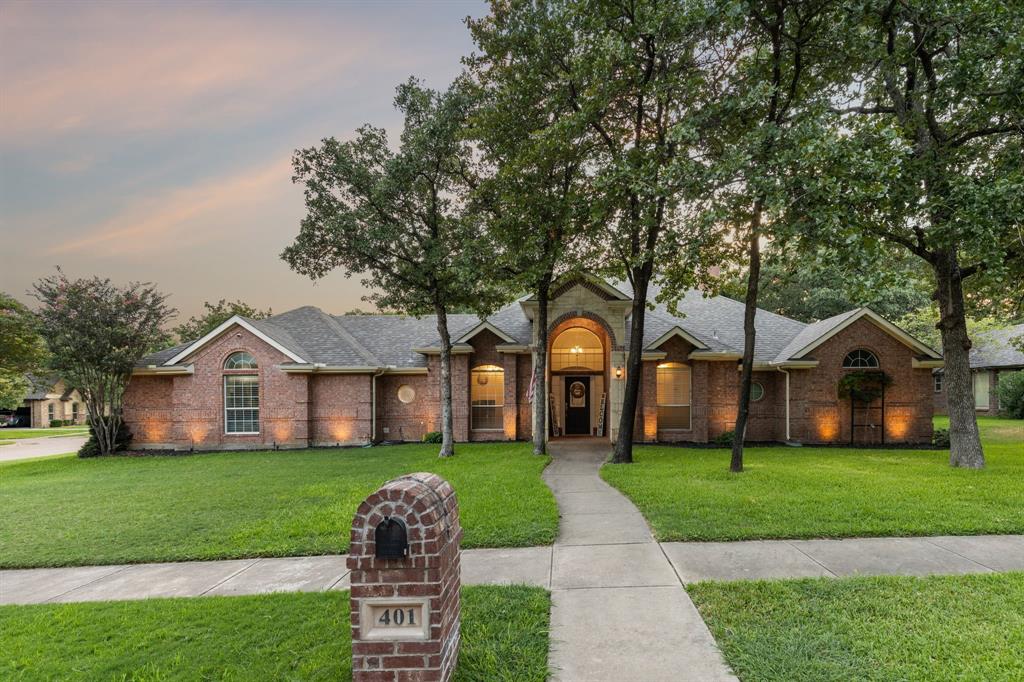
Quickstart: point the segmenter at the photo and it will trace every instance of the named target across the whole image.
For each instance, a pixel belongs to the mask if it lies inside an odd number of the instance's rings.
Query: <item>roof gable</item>
[[[788,345],[776,360],[800,359],[858,320],[867,319],[894,338],[919,353],[933,359],[942,359],[938,353],[909,334],[868,308],[859,308],[810,325]]]
[[[252,322],[238,315],[234,315],[203,337],[187,346],[168,360],[162,363],[166,366],[173,365],[188,357],[218,337],[234,325],[240,326],[281,352],[297,363],[307,363],[304,359],[291,349],[272,338],[266,333],[255,327]]]

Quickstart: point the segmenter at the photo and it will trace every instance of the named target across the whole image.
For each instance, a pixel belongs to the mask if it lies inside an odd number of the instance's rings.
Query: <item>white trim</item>
[[[731,360],[738,360],[742,359],[742,355],[731,351],[693,351],[688,355],[688,359],[695,360],[726,361]]]
[[[516,340],[506,334],[494,325],[488,321],[484,320],[458,339],[456,343],[465,343],[484,330],[490,331],[506,343],[515,344]]]
[[[170,366],[189,356],[208,343],[219,336],[232,325],[236,324],[253,334],[297,363],[306,364],[306,361],[276,341],[270,338],[240,316],[234,315],[202,338],[194,342],[169,360],[165,362],[163,366]]]
[[[515,344],[509,343],[507,344],[502,344],[496,345],[496,350],[498,353],[521,354],[529,353],[530,349],[529,345],[523,344]]]
[[[149,365],[145,367],[134,368],[132,372],[132,376],[163,376],[190,375],[194,374],[194,365],[190,365],[167,367],[163,366]]]
[[[791,358],[797,359],[819,346],[858,320],[866,317],[877,326],[912,349],[916,350],[933,359],[942,359],[938,353],[868,308],[860,308],[855,314],[851,315],[828,331],[824,333],[798,351],[790,355]]]
[[[912,368],[916,369],[923,368],[944,368],[944,360],[939,359],[935,360],[924,360],[916,358],[912,358]]]
[[[708,350],[709,347],[688,333],[677,325],[671,329],[646,347],[652,349],[657,347],[664,343],[674,336],[678,336],[688,342],[699,350]]]
[[[474,352],[473,347],[467,344],[458,343],[452,344],[451,355],[465,354],[470,354]],[[415,352],[428,355],[439,355],[441,352],[441,348],[432,346],[428,347],[413,348],[412,351]]]
[[[223,430],[225,436],[245,436],[260,435],[260,426],[262,421],[261,392],[261,381],[258,374],[224,374],[222,377],[222,410],[224,427]],[[255,377],[257,390],[257,408],[229,408],[227,404],[227,388],[228,380],[243,377]],[[257,413],[257,430],[246,432],[240,431],[232,432],[228,431],[228,410],[245,410],[255,409]]]
[[[647,361],[660,360],[664,359],[668,356],[667,352],[663,351],[644,351],[641,356],[641,361]]]

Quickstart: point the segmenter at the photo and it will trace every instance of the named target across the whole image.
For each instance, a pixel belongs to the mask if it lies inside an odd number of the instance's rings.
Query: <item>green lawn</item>
[[[91,680],[237,679],[242,680],[328,680],[351,679],[351,652],[348,592],[281,594],[245,597],[211,597],[75,604],[0,607],[0,678],[8,680],[62,679]],[[463,589],[462,636],[456,681],[544,681],[547,673],[549,596],[543,588],[515,587],[469,587]]]
[[[34,438],[74,436],[83,436],[88,434],[88,426],[70,426],[68,427],[40,428],[4,428],[0,429],[0,440],[7,441]]]
[[[687,588],[732,668],[743,681],[808,681],[973,680],[992,682],[1024,679],[1024,572],[997,575],[941,576],[925,578],[895,577],[697,584]]]
[[[949,468],[947,451],[833,449],[829,448],[753,447],[745,451],[745,472],[737,476],[728,472],[729,451],[725,449],[699,449],[659,446],[635,447],[634,465],[604,465],[601,476],[632,499],[662,541],[869,536],[895,536],[1024,532],[1024,422],[991,418],[980,419],[988,466],[980,472]]]
[[[527,443],[459,444],[455,458],[439,461],[435,444],[369,448],[84,459],[64,457],[0,464],[0,568],[341,553],[348,549],[350,522],[359,503],[382,483],[403,473],[433,471],[449,480],[458,492],[465,547],[501,547],[551,544],[557,532],[558,516],[554,497],[539,476],[549,459],[534,456]]]

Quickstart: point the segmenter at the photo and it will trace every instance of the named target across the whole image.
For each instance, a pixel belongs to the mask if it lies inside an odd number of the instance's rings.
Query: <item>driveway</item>
[[[87,436],[60,436],[50,437],[32,438],[17,440],[10,444],[0,446],[0,462],[28,459],[76,452],[87,440]],[[0,440],[4,439],[0,431]]]

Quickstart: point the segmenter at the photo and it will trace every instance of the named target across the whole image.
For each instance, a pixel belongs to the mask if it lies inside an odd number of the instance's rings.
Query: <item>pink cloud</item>
[[[0,86],[4,98],[0,113],[0,138],[9,143],[25,143],[35,137],[77,131],[130,132],[188,127],[197,128],[242,122],[340,73],[371,46],[371,35],[354,25],[343,36],[317,25],[311,18],[277,14],[221,11],[197,5],[101,5],[93,4],[31,5],[6,5],[0,15]]]
[[[86,228],[81,236],[64,241],[49,250],[49,254],[132,256],[183,250],[228,237],[241,238],[254,223],[266,221],[267,212],[295,214],[289,226],[297,224],[301,209],[301,192],[292,187],[290,159],[284,154],[271,162],[221,177],[207,178],[185,187],[165,191],[159,195],[130,201],[113,217],[100,224]]]

